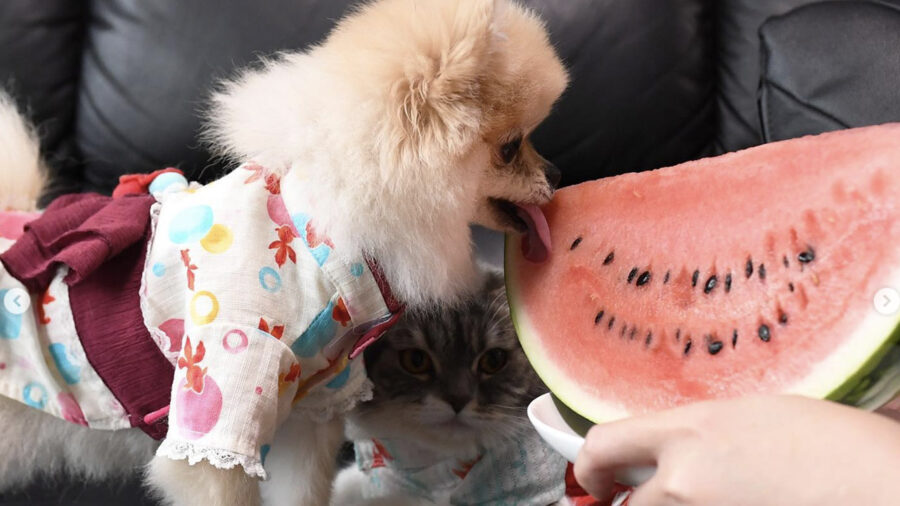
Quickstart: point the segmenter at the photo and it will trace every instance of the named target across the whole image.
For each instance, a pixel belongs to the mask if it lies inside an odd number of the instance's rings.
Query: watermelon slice
[[[756,393],[791,393],[875,408],[900,392],[900,315],[874,296],[883,288],[900,289],[900,123],[785,141],[650,172],[627,174],[562,189],[544,209],[554,247],[545,263],[528,262],[523,256],[520,236],[508,236],[506,260],[507,286],[514,322],[524,349],[541,378],[565,405],[595,423],[707,399],[733,397]]]

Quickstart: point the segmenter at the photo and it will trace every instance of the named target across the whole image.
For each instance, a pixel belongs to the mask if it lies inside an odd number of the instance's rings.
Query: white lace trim
[[[332,397],[325,397],[326,404],[318,405],[305,405],[307,399],[302,399],[293,409],[293,411],[317,423],[324,423],[330,421],[336,416],[345,414],[354,408],[360,402],[370,401],[373,397],[373,392],[374,384],[364,375],[359,376],[363,379],[355,389],[346,387],[340,392],[349,392],[338,398]]]
[[[157,450],[157,454],[174,460],[187,460],[190,465],[194,465],[204,459],[217,469],[232,469],[239,464],[248,475],[264,480],[268,478],[261,461],[257,458],[220,449],[201,446],[189,442],[166,439]]]

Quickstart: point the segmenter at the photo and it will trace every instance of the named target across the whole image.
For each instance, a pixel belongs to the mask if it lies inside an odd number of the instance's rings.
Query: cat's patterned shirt
[[[369,478],[361,492],[365,499],[387,498],[402,495],[420,498],[424,504],[439,504],[495,506],[547,506],[563,499],[566,490],[565,477],[567,463],[563,457],[548,447],[532,429],[506,439],[500,445],[468,455],[449,457],[406,440],[392,439],[369,439],[355,442],[357,466]]]

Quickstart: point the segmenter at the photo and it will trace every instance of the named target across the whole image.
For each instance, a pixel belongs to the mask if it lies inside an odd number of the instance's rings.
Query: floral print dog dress
[[[298,178],[278,179],[256,164],[245,164],[221,179],[205,186],[189,185],[178,172],[161,172],[149,185],[150,195],[103,200],[80,223],[66,223],[60,234],[52,221],[74,221],[84,201],[63,202],[75,211],[51,207],[18,238],[8,230],[13,215],[0,216],[0,300],[11,291],[28,310],[0,308],[0,394],[76,423],[107,430],[137,426],[158,437],[166,434],[158,454],[194,462],[204,459],[218,467],[242,466],[249,475],[266,478],[263,462],[277,427],[293,408],[304,411],[315,422],[349,409],[372,392],[361,360],[350,360],[397,319],[401,311],[374,262],[337,251],[329,239],[318,232],[309,210],[311,197]],[[99,249],[103,261],[90,261]],[[116,247],[122,236],[128,246]]]

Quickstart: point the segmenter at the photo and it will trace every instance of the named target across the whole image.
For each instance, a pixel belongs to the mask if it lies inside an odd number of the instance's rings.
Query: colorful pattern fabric
[[[192,462],[204,459],[223,469],[241,465],[249,475],[266,478],[262,457],[274,438],[275,430],[293,408],[305,412],[311,420],[323,420],[350,408],[372,392],[362,363],[348,358],[398,316],[399,308],[384,289],[383,281],[364,258],[345,255],[317,230],[310,212],[310,197],[297,181],[280,181],[257,165],[247,164],[208,186],[188,185],[170,170],[159,175],[164,181],[140,181],[157,198],[149,212],[151,236],[140,268],[138,312],[154,353],[160,353],[174,374],[174,382],[151,386],[169,392],[170,405],[145,415],[148,425],[168,416],[168,434],[158,453]],[[88,319],[81,312],[94,312],[90,319],[103,319],[103,308],[85,308],[68,299],[73,273],[65,263],[57,265],[47,291],[29,294],[32,310],[18,314],[0,313],[0,393],[76,423],[111,429],[135,425],[114,389],[110,390],[94,369],[77,321]],[[0,272],[0,296],[10,289],[30,289],[4,268]],[[0,253],[14,242],[0,239]],[[133,377],[140,378],[139,364],[134,366]]]
[[[475,504],[487,506],[544,506],[555,503],[563,498],[566,491],[565,475],[566,461],[547,446],[532,430],[516,438],[511,438],[501,446],[451,459],[437,452],[412,444],[407,440],[373,439],[356,441],[354,445],[358,468],[370,478],[362,493],[365,499],[396,497],[399,493],[420,499],[423,504]]]

